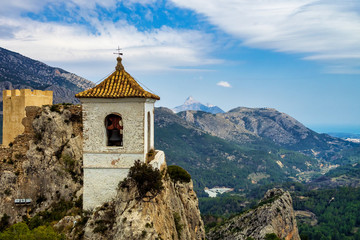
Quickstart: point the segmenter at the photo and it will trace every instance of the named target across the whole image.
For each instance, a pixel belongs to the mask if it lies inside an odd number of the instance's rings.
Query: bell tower
[[[154,148],[154,104],[160,97],[143,89],[130,74],[126,72],[122,63],[122,59],[119,55],[117,59],[117,65],[114,72],[102,82],[93,88],[76,94],[76,97],[81,100],[83,112],[83,135],[84,139],[83,146],[84,190],[83,197],[83,208],[89,210],[94,208],[115,197],[118,183],[126,177],[130,168],[136,160],[146,161],[146,156],[149,151]]]

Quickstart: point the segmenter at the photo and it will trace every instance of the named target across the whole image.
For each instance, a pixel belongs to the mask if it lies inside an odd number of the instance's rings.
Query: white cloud
[[[64,63],[74,62],[75,65],[81,62],[102,62],[112,60],[116,57],[112,54],[118,45],[124,50],[124,61],[126,65],[133,69],[149,70],[153,71],[176,70],[196,67],[200,67],[205,65],[219,63],[219,60],[206,57],[211,45],[208,36],[198,31],[190,30],[178,30],[167,27],[141,32],[133,26],[124,21],[112,22],[99,22],[96,18],[92,18],[92,24],[96,29],[96,34],[92,33],[84,26],[74,24],[70,25],[66,25],[52,22],[48,23],[40,22],[28,19],[0,17],[0,28],[9,29],[13,30],[6,36],[0,36],[0,45],[5,48],[18,52],[22,54],[42,61],[49,62]]]
[[[208,0],[171,0],[179,6],[192,9],[201,14],[205,15],[210,22],[219,27],[226,32],[242,40],[243,45],[257,48],[270,49],[276,51],[290,53],[305,53],[306,59],[319,61],[332,60],[326,64],[332,64],[337,65],[343,63],[343,60],[350,59],[359,62],[360,58],[360,15],[358,9],[360,9],[360,2],[355,0],[342,1],[328,0],[237,0],[228,1]]]
[[[221,81],[217,83],[217,85],[222,87],[231,88],[232,87],[229,82],[225,81]]]

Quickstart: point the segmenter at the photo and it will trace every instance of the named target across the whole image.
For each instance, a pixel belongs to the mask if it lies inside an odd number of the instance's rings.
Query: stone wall
[[[26,115],[25,108],[28,106],[34,106],[51,105],[53,100],[53,91],[46,91],[36,90],[32,91],[29,89],[23,89],[19,90],[15,89],[16,90],[3,90],[3,135],[2,144],[7,147],[15,138],[15,137],[24,132],[24,126],[21,124],[22,120]]]

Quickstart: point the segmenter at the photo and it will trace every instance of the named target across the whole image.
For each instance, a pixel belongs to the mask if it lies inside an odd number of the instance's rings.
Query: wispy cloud
[[[30,19],[22,12],[38,12],[50,2],[52,7],[61,6],[59,1],[50,0],[46,1],[32,0],[27,1],[36,5],[28,4],[21,7],[18,0],[14,0],[3,7],[0,13],[10,9],[17,9],[17,16],[3,14],[0,18],[0,46],[22,53],[27,56],[46,62],[67,62],[94,61],[103,62],[113,58],[113,49],[119,46],[124,50],[127,65],[131,68],[153,71],[165,70],[174,71],[183,71],[189,68],[193,71],[195,67],[201,68],[206,65],[220,63],[219,59],[208,57],[211,46],[211,36],[198,30],[176,29],[165,26],[144,31],[139,30],[125,20],[119,19],[114,22],[101,19],[94,11],[97,5],[106,8],[115,7],[118,1],[112,0],[103,1],[93,0],[87,1],[81,0],[63,1],[68,11],[78,11],[78,15],[88,24],[58,21]],[[138,0],[132,0],[126,4],[136,4]],[[153,0],[148,0],[143,4],[152,4]]]
[[[171,0],[176,4],[181,7],[189,8],[201,14],[205,15],[210,22],[219,27],[224,31],[242,40],[243,45],[257,48],[270,49],[276,51],[290,53],[300,53],[305,54],[305,59],[318,61],[331,60],[325,63],[329,65],[333,64],[337,65],[348,59],[359,62],[360,46],[360,15],[358,10],[360,9],[360,2],[356,0],[339,1],[329,0],[254,0],[250,1],[246,0],[220,1],[216,0]]]
[[[232,87],[229,82],[225,81],[221,81],[217,83],[217,85],[222,87],[231,88]]]

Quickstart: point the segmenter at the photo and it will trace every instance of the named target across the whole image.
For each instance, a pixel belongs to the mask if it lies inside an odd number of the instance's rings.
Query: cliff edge
[[[171,239],[175,240],[182,239],[205,239],[205,232],[198,205],[198,201],[191,182],[188,183],[174,182],[168,177],[163,178],[164,189],[156,197],[149,201],[140,200],[136,198],[137,194],[136,186],[132,185],[128,188],[119,189],[117,196],[113,201],[104,204],[103,206],[93,213],[85,227],[85,239],[103,240],[122,239]]]
[[[256,208],[250,210],[240,215],[234,217],[226,221],[225,223],[210,230],[207,235],[207,239],[212,240],[218,239],[227,240],[245,240],[250,239],[259,240],[266,239],[266,235],[271,234],[275,234],[279,239],[292,240],[300,240],[294,212],[292,205],[292,199],[289,193],[280,189],[272,189],[267,191],[263,199],[259,203]]]

